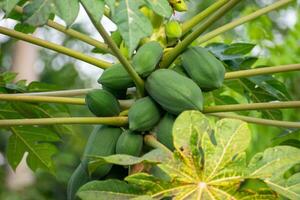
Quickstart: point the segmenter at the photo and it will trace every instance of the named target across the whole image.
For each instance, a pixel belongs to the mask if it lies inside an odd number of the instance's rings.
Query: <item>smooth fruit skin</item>
[[[173,21],[168,22],[165,27],[165,31],[168,38],[180,38],[182,35],[182,30],[181,26],[179,22],[175,20],[171,20]]]
[[[133,58],[133,66],[137,72],[137,73],[143,77],[145,77],[151,74],[152,71],[154,71],[163,54],[163,49],[159,43],[157,42],[152,41],[145,44],[139,48],[136,54]]]
[[[115,90],[123,90],[134,86],[134,83],[132,79],[124,68],[119,62],[118,64],[114,64],[114,65],[105,70],[99,79],[98,82],[104,86]]]
[[[161,69],[152,73],[148,78],[145,85],[147,91],[154,100],[159,104],[167,111],[173,114],[177,115],[186,110],[197,110],[201,111],[203,108],[203,98],[201,89],[197,85],[194,81],[172,70],[168,69]]]
[[[99,117],[104,117],[115,116],[119,115],[121,108],[120,110],[120,105],[117,99],[109,92],[104,90],[98,89],[89,92],[86,96],[85,101],[90,111],[94,114]]]
[[[174,150],[173,140],[172,131],[173,125],[175,121],[176,117],[174,115],[167,113],[166,113],[159,123],[157,127],[156,134],[156,136],[159,142],[160,142],[171,150]]]
[[[208,91],[219,88],[222,86],[224,80],[225,72],[225,68],[221,61],[220,61],[206,49],[201,47],[189,47],[182,55],[182,63],[185,69],[188,74],[199,86],[199,87],[205,91]]]
[[[135,102],[129,110],[128,116],[129,122],[129,126],[130,130],[137,131],[148,131],[152,129],[159,121],[161,116],[160,111],[158,107],[154,101],[149,97],[144,97]]]
[[[91,179],[88,173],[88,164],[89,160],[88,156],[92,155],[99,156],[107,156],[115,154],[116,143],[122,132],[121,128],[117,128],[106,126],[97,126],[90,135],[88,140],[84,151],[82,160],[74,172],[69,180],[67,190],[67,200],[73,200],[77,191],[80,187],[86,183]],[[112,166],[111,164],[106,164],[98,167],[94,173],[98,177],[96,178],[101,178],[108,174]]]
[[[143,145],[143,136],[140,134],[136,132],[128,130],[127,130],[122,133],[117,142],[116,149],[116,153],[119,154],[125,154],[133,156],[139,156],[141,152]]]

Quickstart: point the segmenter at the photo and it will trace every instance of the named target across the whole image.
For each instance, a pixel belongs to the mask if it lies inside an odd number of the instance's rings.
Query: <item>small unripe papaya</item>
[[[225,68],[221,61],[220,61],[212,54],[206,49],[201,47],[189,47],[182,55],[182,63],[186,71],[191,78],[197,83],[199,87],[205,91],[208,91],[219,88],[222,86],[224,80],[225,72]]]
[[[159,121],[161,116],[160,111],[160,110],[155,102],[149,97],[144,97],[135,102],[129,110],[128,116],[129,122],[129,126],[130,130],[137,131],[148,131],[152,129]]]
[[[157,127],[156,134],[158,141],[165,145],[167,147],[171,150],[174,150],[173,139],[172,131],[173,125],[175,121],[176,117],[175,116],[168,113],[166,113],[162,119],[160,121]]]
[[[115,116],[119,115],[120,111],[120,105],[118,101],[110,92],[104,90],[98,89],[97,89],[90,91],[86,96],[85,101],[90,111],[94,114],[99,117],[104,117]]]
[[[141,152],[143,144],[143,136],[137,132],[127,130],[122,133],[117,142],[116,149],[116,153],[119,154],[125,154],[135,156],[139,156]]]
[[[138,74],[144,77],[148,76],[151,72],[155,70],[156,66],[161,58],[163,54],[163,49],[159,43],[157,42],[152,41],[145,44],[139,48],[136,54],[133,58],[133,66]]]
[[[151,97],[167,111],[173,114],[179,114],[186,110],[203,110],[203,100],[202,91],[194,81],[172,70],[168,69],[159,69],[154,72],[147,78],[145,86],[147,91]]]
[[[129,75],[128,73],[120,63],[116,63],[118,64],[115,64],[105,70],[97,82],[108,88],[116,90],[123,90],[128,88],[134,86],[134,83],[132,79]]]
[[[182,30],[181,26],[179,22],[175,20],[172,20],[168,22],[165,27],[165,31],[168,38],[180,38],[182,35]]]
[[[174,9],[175,10],[179,12],[183,12],[188,10],[188,9],[187,5],[184,0],[175,0],[176,2],[177,3],[173,3],[172,6]]]

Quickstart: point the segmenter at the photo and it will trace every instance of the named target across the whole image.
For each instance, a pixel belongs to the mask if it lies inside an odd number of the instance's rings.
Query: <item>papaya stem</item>
[[[289,65],[283,65],[268,67],[257,68],[253,69],[243,70],[231,72],[227,72],[225,75],[225,80],[227,80],[241,78],[253,76],[278,73],[284,72],[295,71],[300,70],[300,64],[291,64]]]
[[[87,35],[75,30],[64,26],[60,24],[55,22],[52,20],[48,20],[47,23],[48,26],[61,32],[72,37],[80,40],[97,48],[102,50],[102,51],[106,53],[113,54],[111,50],[109,49],[107,45]],[[23,8],[19,6],[16,6],[15,9],[17,12],[22,14],[23,12]]]
[[[300,108],[300,101],[287,101],[283,102],[273,102],[261,103],[241,104],[224,105],[210,106],[204,108],[203,113],[208,113],[227,112],[241,111],[252,110],[256,110],[275,109],[281,109],[296,108]]]
[[[0,26],[0,34],[2,34],[18,39],[46,48],[69,56],[85,62],[93,65],[100,68],[105,69],[111,66],[111,63],[104,61],[98,59],[93,57],[88,56],[82,53],[65,47],[54,43],[37,38],[31,35],[26,34]]]
[[[128,118],[126,117],[67,117],[63,118],[47,118],[27,119],[16,119],[0,120],[0,127],[8,127],[22,125],[22,126],[27,125],[48,125],[69,124],[98,124],[116,126],[124,126],[128,124]]]
[[[160,149],[166,152],[171,155],[173,155],[173,152],[170,150],[164,145],[157,140],[153,135],[146,135],[145,134],[144,139],[145,144],[146,144],[151,147],[154,148]]]
[[[234,28],[247,22],[255,19],[265,14],[284,6],[293,1],[294,0],[281,0],[274,3],[272,4],[256,11],[251,14],[248,15],[240,18],[227,24],[216,29],[198,38],[197,42],[200,44],[206,42],[215,37]]]
[[[231,0],[223,6],[212,15],[205,21],[196,29],[175,46],[171,51],[165,54],[162,60],[162,62],[160,66],[163,68],[168,68],[177,57],[195,40],[213,24],[218,20],[242,0]]]
[[[52,91],[42,92],[38,92],[20,93],[10,94],[8,95],[17,96],[46,96],[63,97],[69,97],[80,96],[84,96],[89,92],[95,89],[100,89],[98,88],[88,88],[86,89],[82,89],[66,90]]]
[[[64,104],[81,105],[85,105],[85,99],[83,98],[75,98],[47,96],[37,96],[27,95],[27,96],[23,94],[22,95],[16,94],[0,94],[0,101],[4,101],[21,102],[41,103],[55,103]],[[134,101],[135,100],[119,100],[120,105],[122,109],[126,109],[130,108]],[[31,93],[26,93],[29,94]]]
[[[274,120],[262,119],[253,117],[249,117],[240,115],[225,113],[216,113],[212,114],[208,114],[215,117],[224,118],[228,118],[237,119],[250,123],[259,124],[263,125],[279,127],[290,128],[300,128],[300,123],[298,122],[282,121],[278,120]]]
[[[143,80],[134,69],[132,65],[130,63],[122,54],[120,50],[116,44],[109,35],[106,31],[105,29],[100,22],[96,21],[92,15],[88,10],[89,9],[85,9],[85,10],[89,17],[91,21],[100,34],[118,59],[122,65],[126,70],[128,73],[132,78],[136,86],[138,95],[140,97],[144,96],[144,82]]]
[[[182,30],[184,36],[187,32],[188,32],[198,24],[208,17],[210,15],[217,10],[222,6],[228,2],[228,0],[219,0],[198,14],[196,15],[192,18],[186,21],[182,24]]]

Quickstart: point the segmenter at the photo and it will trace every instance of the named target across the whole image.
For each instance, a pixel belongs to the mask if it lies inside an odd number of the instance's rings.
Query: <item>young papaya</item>
[[[169,3],[172,5],[173,9],[179,12],[183,12],[188,10],[187,4],[186,4],[184,0],[169,0]]]
[[[175,20],[172,20],[168,22],[165,27],[165,32],[168,38],[180,38],[182,35],[182,30],[181,26],[179,22]]]
[[[109,92],[105,90],[100,89],[96,89],[91,91],[86,95],[85,101],[90,111],[97,116],[102,117],[116,116],[119,115],[121,108],[120,110],[120,105],[117,99]]]
[[[115,90],[124,90],[135,85],[132,79],[122,65],[118,63],[119,64],[115,64],[105,70],[99,79],[98,82],[104,86]]]
[[[179,114],[186,110],[203,110],[203,100],[202,91],[194,81],[172,70],[168,69],[159,69],[154,72],[147,78],[145,86],[147,91],[154,100],[159,104],[167,111],[173,114]]]
[[[144,97],[135,102],[129,110],[128,115],[129,122],[129,126],[130,130],[137,131],[147,131],[152,129],[159,121],[161,116],[160,111],[158,107],[154,101],[149,97]]]
[[[157,127],[157,128],[156,132],[157,140],[163,144],[171,150],[174,150],[173,140],[172,131],[173,126],[175,119],[176,119],[174,115],[167,113],[166,113],[159,123]]]
[[[111,36],[112,40],[115,42],[118,47],[121,45],[122,39],[121,35],[119,31],[120,30],[117,30],[113,32],[112,31]]]
[[[118,99],[126,99],[127,93],[127,89],[119,90],[112,89],[108,87],[104,86],[102,86],[102,89],[106,91],[107,91],[113,95]]]
[[[81,162],[73,173],[68,183],[67,192],[67,200],[71,200],[75,199],[75,197],[77,190],[91,179],[88,172],[88,164],[89,160],[88,156],[92,155],[99,156],[107,156],[111,155],[115,153],[116,144],[118,139],[122,132],[121,128],[117,128],[105,126],[97,126],[94,130],[90,135],[87,142],[83,155],[82,161]],[[97,176],[99,178],[106,176],[109,172],[112,167],[112,164],[106,164],[97,168],[93,175]]]
[[[157,14],[147,7],[145,6],[143,6],[140,10],[150,21],[152,25],[152,26],[154,29],[158,29],[161,25],[163,22],[163,17]]]
[[[214,56],[206,49],[201,47],[189,47],[182,55],[182,63],[185,69],[188,74],[198,85],[202,90],[207,91],[213,90],[221,87],[223,83],[225,74],[225,68],[221,61],[220,61]]]
[[[120,51],[124,57],[126,57],[128,60],[130,58],[129,51],[129,50],[126,46],[124,41],[122,41],[120,45]]]
[[[122,133],[117,142],[116,149],[116,153],[119,154],[125,154],[135,156],[139,156],[141,152],[143,145],[143,136],[137,132],[131,131],[132,130],[127,130]]]
[[[73,173],[72,174],[68,182],[67,189],[67,200],[74,200],[76,195],[76,193],[80,187],[90,181],[90,178],[87,171],[86,167],[82,167],[84,166],[80,163]]]
[[[133,66],[138,74],[144,77],[148,76],[151,72],[155,70],[156,66],[161,58],[163,54],[163,49],[159,43],[157,42],[152,41],[145,44],[139,48],[136,54],[133,58]]]

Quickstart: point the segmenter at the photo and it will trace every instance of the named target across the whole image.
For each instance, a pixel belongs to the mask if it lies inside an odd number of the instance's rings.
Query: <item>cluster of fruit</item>
[[[88,161],[87,155],[106,156],[114,154],[125,154],[139,157],[143,150],[143,134],[148,133],[154,134],[160,142],[173,151],[172,130],[172,126],[177,115],[186,110],[203,110],[203,100],[202,91],[208,91],[219,88],[222,84],[224,79],[225,71],[224,65],[206,49],[201,47],[189,47],[180,57],[181,62],[169,69],[157,69],[163,53],[163,49],[158,42],[151,41],[141,46],[133,57],[132,61],[132,65],[136,71],[145,81],[145,86],[148,96],[136,100],[131,106],[128,111],[128,119],[129,123],[128,127],[113,127],[105,126],[97,127],[90,136],[84,154],[82,162],[74,173],[69,184],[69,196],[76,191],[79,187],[90,179],[87,169]],[[122,110],[118,99],[128,99],[127,90],[134,86],[134,82],[122,65],[118,63],[110,67],[103,72],[98,82],[102,85],[103,89],[94,90],[88,93],[86,97],[86,103],[90,111],[95,115],[99,117],[106,117],[119,116]],[[97,178],[104,178],[113,166],[108,164],[100,167],[96,171]]]

